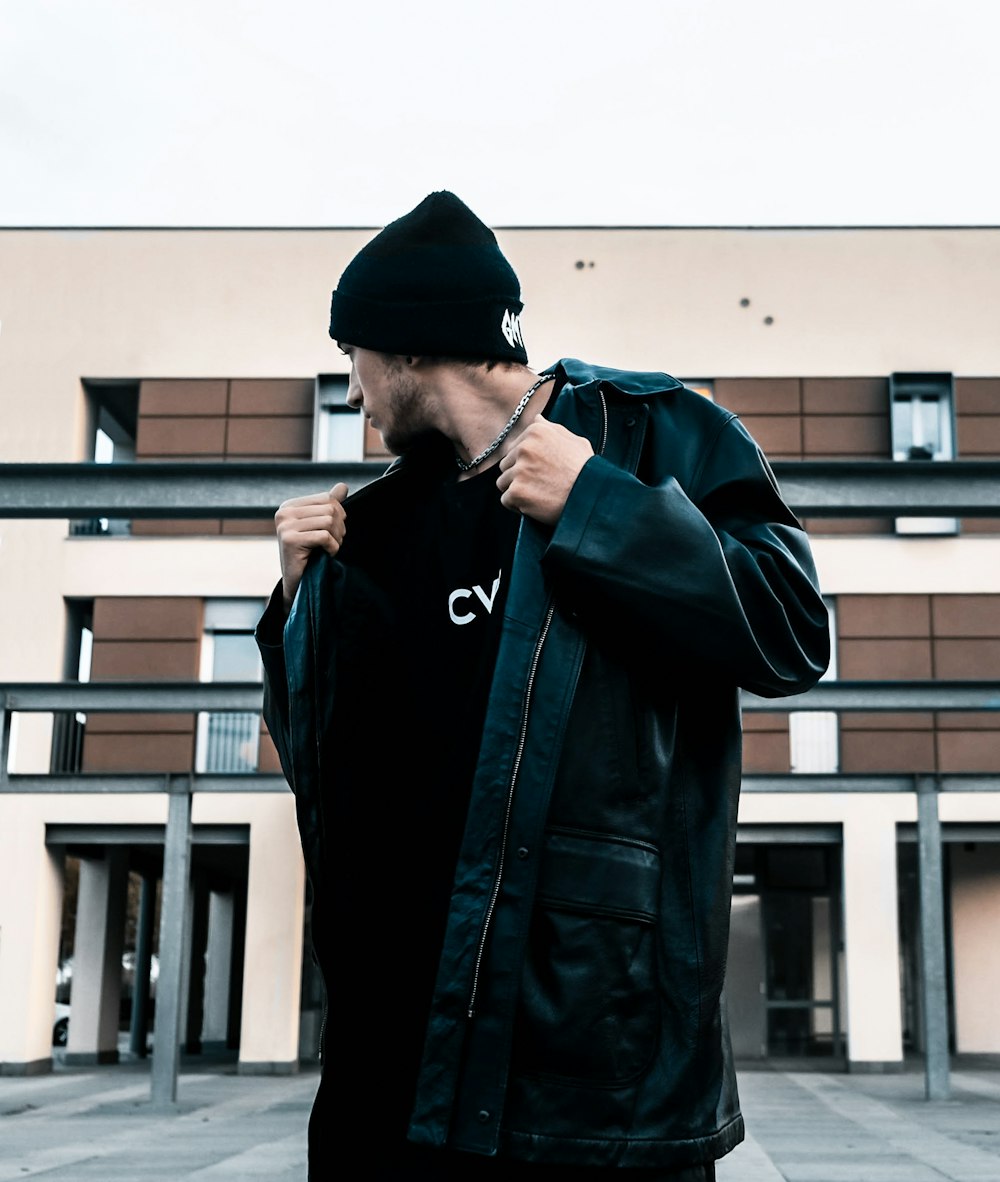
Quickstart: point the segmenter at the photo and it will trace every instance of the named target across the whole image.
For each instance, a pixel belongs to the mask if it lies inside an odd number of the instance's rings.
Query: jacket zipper
[[[472,1019],[475,1015],[481,970],[487,941],[501,886],[505,866],[508,835],[516,784],[524,748],[533,686],[541,653],[555,610],[554,604],[550,604],[532,655],[521,718],[513,767],[508,787],[498,860],[488,905],[477,947],[466,1017]],[[604,392],[598,387],[602,411],[602,431],[597,454],[602,456],[606,446],[608,429],[608,412]]]

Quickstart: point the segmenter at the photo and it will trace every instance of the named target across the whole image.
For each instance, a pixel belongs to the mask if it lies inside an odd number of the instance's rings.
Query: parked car
[[[56,1001],[54,1009],[54,1016],[52,1042],[52,1046],[63,1047],[67,1046],[70,1005]]]

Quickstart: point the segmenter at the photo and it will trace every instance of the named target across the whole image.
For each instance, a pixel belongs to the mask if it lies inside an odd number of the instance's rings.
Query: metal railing
[[[164,843],[160,982],[152,1077],[152,1099],[164,1105],[175,1102],[179,1061],[183,947],[191,842],[191,806],[193,791],[284,790],[283,776],[225,772],[173,775],[59,773],[71,756],[55,758],[49,775],[9,774],[10,719],[16,711],[239,711],[258,716],[261,703],[260,685],[159,683],[17,684],[0,685],[0,792],[164,792],[170,797]],[[259,517],[272,514],[283,500],[343,481],[354,491],[382,475],[385,462],[327,464],[305,461],[179,463],[154,461],[137,463],[0,464],[0,517],[91,519]],[[793,461],[772,464],[785,501],[799,517],[858,518],[906,516],[1000,518],[1000,461],[954,461],[926,464],[885,461]],[[918,807],[921,951],[925,1025],[925,1088],[928,1098],[945,1098],[949,1092],[946,974],[939,793],[957,788],[1000,791],[998,776],[862,776],[792,774],[743,777],[748,791],[842,792],[916,791]],[[822,682],[806,693],[776,700],[744,693],[741,704],[747,711],[937,711],[1000,710],[1000,682]]]
[[[283,500],[344,481],[354,492],[385,472],[385,461],[334,463],[307,461],[201,462],[147,461],[116,464],[84,463],[0,463],[0,518],[250,518],[271,515]],[[928,463],[866,461],[781,461],[772,465],[783,495],[794,512],[804,517],[855,517],[928,516],[983,517],[1000,516],[1000,461],[955,461]]]

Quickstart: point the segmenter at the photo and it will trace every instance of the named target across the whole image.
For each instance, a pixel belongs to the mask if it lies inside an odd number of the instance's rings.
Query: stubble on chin
[[[434,431],[424,417],[422,400],[417,382],[405,369],[393,374],[393,380],[389,390],[385,417],[388,421],[379,429],[385,447],[393,455],[401,456]]]

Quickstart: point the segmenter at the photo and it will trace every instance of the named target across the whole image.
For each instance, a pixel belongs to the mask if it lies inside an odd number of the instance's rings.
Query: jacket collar
[[[546,370],[560,372],[572,386],[581,386],[596,383],[610,385],[623,394],[641,396],[682,388],[683,382],[663,372],[651,371],[626,371],[615,368],[598,366],[573,358],[563,358]]]

